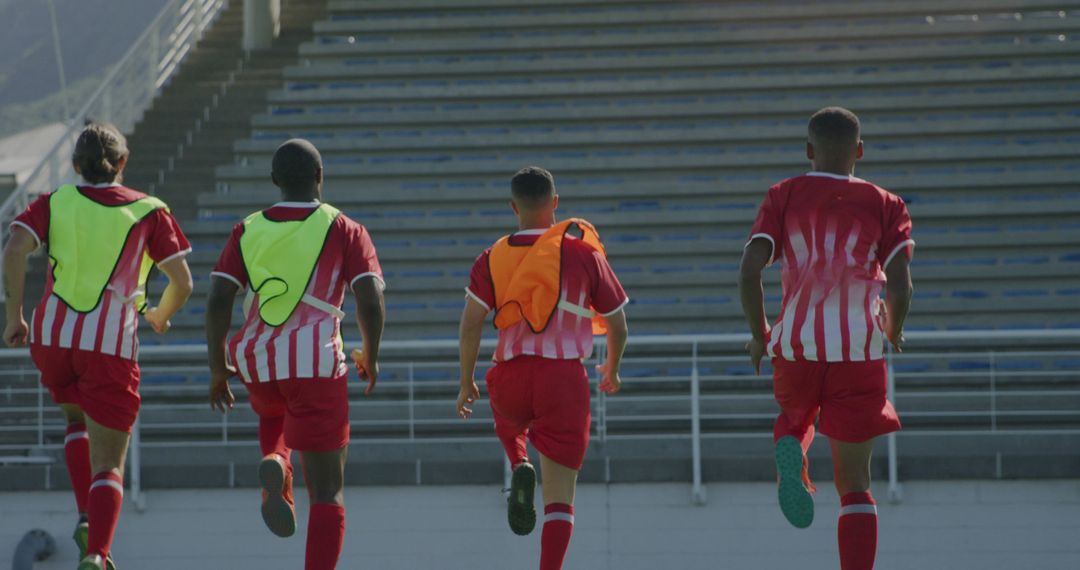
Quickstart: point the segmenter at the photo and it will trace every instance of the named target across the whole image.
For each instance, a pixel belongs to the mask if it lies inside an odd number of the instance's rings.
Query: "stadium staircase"
[[[236,6],[232,7],[133,135],[132,185],[150,187],[176,207],[192,243],[197,295],[175,322],[171,342],[200,342],[208,274],[233,223],[276,199],[267,177],[272,149],[287,137],[305,137],[321,147],[326,167],[325,198],[371,229],[387,279],[388,339],[453,339],[471,262],[483,247],[515,227],[506,203],[508,179],[521,165],[540,164],[555,172],[563,216],[584,216],[598,225],[616,270],[633,299],[627,310],[634,334],[739,332],[743,324],[735,289],[738,258],[762,194],[775,181],[808,170],[803,141],[808,114],[825,105],[847,105],[862,117],[866,154],[856,173],[905,197],[916,224],[915,299],[909,330],[1080,329],[1080,54],[1080,2],[1058,0],[683,2],[612,0],[334,0],[288,4],[285,35],[271,51],[247,60],[219,107],[160,183],[181,129],[188,129],[239,59]],[[912,433],[981,429],[992,405],[1009,409],[994,429],[1072,432],[1048,444],[1037,435],[904,440],[912,457],[906,476],[968,476],[1001,472],[1001,452],[1045,459],[1010,463],[1005,475],[1055,476],[1080,474],[1076,381],[1080,360],[1072,356],[1018,354],[989,365],[972,353],[990,346],[925,343],[897,367],[900,385],[913,395],[899,403]],[[456,374],[452,366],[432,366],[404,388],[405,368],[389,368],[380,394],[354,423],[354,438],[453,437],[455,442],[365,447],[352,457],[365,464],[365,481],[412,482],[414,468],[427,481],[488,480],[462,462],[479,457],[497,466],[497,445],[467,442],[490,431],[488,421],[449,421]],[[636,351],[644,359],[626,366],[627,396],[608,400],[606,435],[624,435],[593,449],[589,478],[603,477],[605,457],[632,467],[613,471],[634,479],[679,479],[687,475],[686,441],[649,440],[647,435],[686,430],[687,363],[662,349]],[[206,415],[201,390],[207,376],[188,359],[168,359],[148,369],[144,441],[220,439],[220,424],[180,427]],[[768,385],[739,362],[701,368],[710,398],[703,429],[714,434],[769,433],[774,405],[767,397]],[[246,462],[252,451],[224,445],[186,454],[169,447],[147,451],[147,478],[165,484],[247,484],[251,475],[216,469],[212,477],[193,475],[184,462]],[[768,478],[768,440],[716,437],[706,448],[709,477]],[[964,395],[1001,371],[996,389],[1018,393],[1007,403]],[[253,440],[254,416],[240,409],[231,418],[237,436]],[[779,302],[778,270],[768,274],[770,313]],[[397,355],[421,361],[452,361],[453,352]],[[966,350],[953,358],[918,358],[918,350]],[[411,430],[394,421],[411,412],[420,422]],[[406,404],[406,390],[432,405]],[[1022,339],[994,349],[1032,348]],[[1045,341],[1039,348],[1072,348]],[[160,341],[144,333],[144,346]]]

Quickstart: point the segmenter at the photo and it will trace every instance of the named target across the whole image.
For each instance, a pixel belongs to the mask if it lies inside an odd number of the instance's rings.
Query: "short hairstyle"
[[[543,205],[555,195],[555,183],[552,174],[544,168],[533,166],[529,166],[518,171],[511,180],[511,189],[513,197],[518,204],[526,207]]]
[[[117,182],[120,175],[119,163],[129,156],[126,138],[117,128],[110,124],[102,122],[87,121],[75,144],[71,160],[77,167],[83,179],[92,184],[99,184]]]
[[[809,141],[817,151],[830,154],[854,153],[860,139],[860,123],[858,117],[850,110],[840,107],[826,107],[813,114],[808,125],[808,131]]]
[[[272,172],[277,183],[283,189],[302,189],[308,187],[316,182],[318,171],[322,169],[322,162],[320,153],[312,143],[306,140],[297,138],[286,141],[277,148],[272,158]]]

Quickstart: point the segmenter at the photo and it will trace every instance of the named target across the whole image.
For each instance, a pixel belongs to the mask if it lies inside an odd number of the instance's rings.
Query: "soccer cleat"
[[[86,557],[88,546],[88,530],[89,526],[87,520],[80,520],[76,527],[73,535],[73,539],[77,545],[79,552],[79,558],[80,560]]]
[[[89,526],[87,520],[80,520],[74,532],[73,538],[79,549],[79,556],[80,560],[86,558],[86,552],[88,548],[88,530]],[[115,563],[110,552],[105,561],[105,570],[116,570]]]
[[[295,533],[297,525],[292,490],[292,475],[283,458],[276,454],[268,454],[262,461],[259,468],[259,477],[262,488],[262,504],[261,511],[265,524],[271,532],[280,537],[290,537]]]
[[[105,570],[105,564],[99,555],[90,555],[83,558],[78,567],[78,570]]]
[[[779,480],[778,491],[779,504],[783,514],[792,525],[798,528],[806,528],[811,525],[814,515],[814,504],[812,496],[805,484],[802,477],[804,462],[804,455],[799,441],[790,436],[784,436],[777,442],[775,450],[775,458]]]
[[[515,534],[523,536],[531,533],[536,526],[537,514],[534,502],[534,497],[537,479],[534,467],[527,462],[523,462],[514,469],[511,480],[510,494],[508,498],[508,520],[510,528]]]

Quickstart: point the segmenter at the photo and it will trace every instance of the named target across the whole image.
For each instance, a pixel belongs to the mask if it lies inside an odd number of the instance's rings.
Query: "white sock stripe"
[[[121,494],[122,497],[124,493],[123,487],[121,483],[112,479],[101,479],[94,481],[91,485],[90,490],[100,487],[107,486],[111,487]]]
[[[545,522],[560,521],[565,521],[574,524],[574,515],[569,513],[561,512],[554,512],[545,515]]]
[[[841,508],[839,517],[852,514],[868,514],[877,515],[877,509],[875,504],[851,504]]]
[[[81,439],[88,439],[88,431],[82,431],[80,432],[74,432],[67,434],[64,441],[65,445],[73,441]]]

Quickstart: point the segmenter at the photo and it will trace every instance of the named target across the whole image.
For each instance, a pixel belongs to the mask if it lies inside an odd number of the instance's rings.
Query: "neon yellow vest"
[[[250,290],[258,295],[260,317],[268,325],[276,327],[284,324],[301,302],[308,302],[332,313],[328,304],[304,295],[324,246],[329,232],[340,211],[323,203],[304,220],[290,221],[271,221],[261,212],[254,213],[243,221],[244,231],[240,239],[240,250],[250,283]]]
[[[50,218],[48,237],[48,250],[54,283],[53,293],[75,311],[85,313],[93,311],[99,304],[110,282],[132,229],[143,219],[154,211],[168,208],[165,203],[155,197],[146,197],[129,203],[116,206],[103,205],[86,197],[73,185],[64,185],[51,195],[49,200]],[[138,276],[138,287],[134,292],[114,291],[126,303],[134,303],[141,313],[146,307],[145,283],[154,263],[144,249]]]

